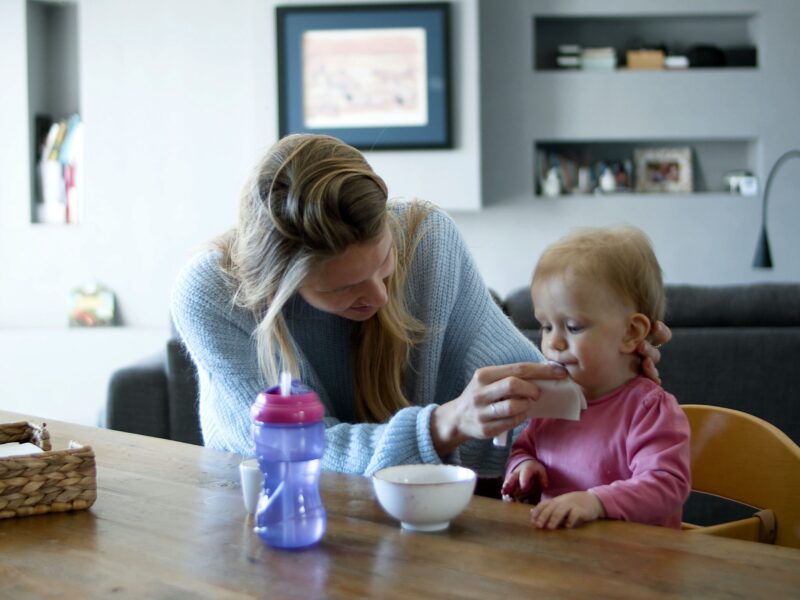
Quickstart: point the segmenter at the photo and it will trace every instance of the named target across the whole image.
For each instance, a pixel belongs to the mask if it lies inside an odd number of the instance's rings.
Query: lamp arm
[[[780,167],[788,160],[792,158],[800,158],[800,150],[789,150],[779,157],[769,172],[766,182],[764,190],[762,206],[762,227],[766,227],[767,209],[767,202],[772,182]]]

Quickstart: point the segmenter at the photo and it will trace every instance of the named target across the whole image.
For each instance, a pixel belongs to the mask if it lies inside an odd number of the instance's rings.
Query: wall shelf
[[[627,175],[627,193],[634,193],[636,168],[634,158],[636,149],[689,148],[691,152],[693,193],[715,193],[726,192],[724,177],[731,170],[754,170],[755,165],[757,142],[753,139],[672,139],[607,140],[540,140],[535,143],[535,172],[541,177],[551,165],[556,164],[566,174],[562,178],[570,189],[577,187],[578,178],[577,169],[582,166],[591,172],[590,189],[594,188],[601,169],[606,166],[623,168]],[[541,196],[541,185],[536,185],[536,194]]]
[[[79,203],[76,185],[77,169],[75,165],[80,162],[81,142],[73,143],[82,133],[75,135],[81,119],[71,116],[80,114],[80,90],[78,52],[78,4],[74,2],[52,2],[40,0],[26,0],[28,114],[30,149],[30,223],[65,224],[78,223]],[[42,149],[54,122],[63,128],[59,144],[50,155],[53,160],[40,160]],[[58,153],[59,147],[66,151]]]
[[[590,15],[567,15],[563,16],[539,15],[533,17],[534,55],[533,62],[537,70],[560,70],[556,63],[559,45],[569,44],[581,47],[607,47],[614,48],[620,64],[624,64],[626,50],[644,47],[663,47],[671,54],[684,54],[693,47],[701,45],[710,45],[723,50],[754,46],[755,17],[754,13],[705,15],[691,14],[637,14],[633,12],[627,15],[597,13]]]

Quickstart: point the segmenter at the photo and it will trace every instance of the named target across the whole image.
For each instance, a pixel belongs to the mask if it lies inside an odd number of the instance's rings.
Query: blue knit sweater
[[[425,340],[414,349],[407,373],[406,389],[411,406],[400,410],[385,424],[358,423],[354,407],[350,341],[354,322],[312,308],[298,295],[284,308],[288,326],[298,346],[301,377],[306,384],[316,390],[326,409],[326,446],[323,469],[366,475],[395,464],[443,462],[433,447],[429,421],[436,406],[459,396],[478,367],[522,361],[542,361],[541,355],[498,308],[489,293],[453,221],[441,211],[435,209],[422,223],[423,234],[407,277],[407,291],[411,312],[427,326]],[[254,334],[256,320],[250,312],[232,304],[232,293],[221,272],[217,251],[208,251],[195,257],[181,272],[173,289],[172,306],[173,319],[199,373],[199,411],[205,445],[250,456],[254,451],[249,414],[250,405],[265,384],[259,369]],[[501,476],[508,450],[492,446],[491,440],[471,440],[444,460],[473,468],[482,476]],[[393,208],[404,224],[407,205],[399,204]]]

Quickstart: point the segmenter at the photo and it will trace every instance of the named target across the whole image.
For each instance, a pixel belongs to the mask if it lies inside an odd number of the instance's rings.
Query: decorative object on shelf
[[[689,63],[692,68],[701,67],[724,67],[726,63],[725,55],[720,48],[712,45],[697,45],[690,48],[687,52]]]
[[[611,169],[607,166],[602,169],[599,179],[599,190],[605,193],[611,193],[617,190],[617,181],[615,176]]]
[[[724,179],[725,185],[730,193],[735,194],[739,194],[745,196],[754,196],[758,194],[758,180],[751,171],[745,170],[734,170],[725,174]]]
[[[74,327],[87,327],[112,326],[116,324],[116,316],[115,297],[112,291],[97,283],[89,283],[72,291],[70,295],[70,301],[69,326]]]
[[[592,184],[592,176],[590,167],[586,165],[583,165],[578,168],[578,182],[577,193],[582,194],[587,194],[591,192]]]
[[[449,70],[449,3],[413,4],[296,6],[276,7],[280,135],[301,132],[330,134],[362,150],[387,149],[446,148],[452,147],[450,106],[451,86]]]
[[[612,47],[600,47],[598,48],[583,48],[580,57],[580,65],[582,70],[600,70],[604,71],[617,69],[617,59],[616,50]]]
[[[659,49],[636,49],[636,50],[627,50],[626,55],[627,68],[632,69],[641,69],[660,70],[664,68],[664,58],[665,54],[663,50]]]
[[[779,157],[770,170],[766,180],[764,191],[762,198],[762,220],[760,233],[753,261],[753,268],[772,268],[773,265],[767,232],[767,206],[770,189],[774,177],[782,165],[791,158],[800,158],[800,150],[793,149],[786,152]]]
[[[544,196],[551,197],[555,197],[560,195],[562,186],[558,168],[554,166],[547,171],[546,177],[542,180],[542,192]]]
[[[671,70],[677,70],[688,69],[690,65],[688,57],[684,55],[669,55],[664,58],[664,68]]]
[[[691,148],[687,147],[677,148],[642,148],[634,150],[634,155],[636,170],[636,192],[693,192],[693,184]]]

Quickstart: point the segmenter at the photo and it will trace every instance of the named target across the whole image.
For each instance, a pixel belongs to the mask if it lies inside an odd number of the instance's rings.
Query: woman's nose
[[[384,279],[375,278],[368,281],[363,293],[363,297],[371,307],[382,307],[388,302],[388,293]]]

